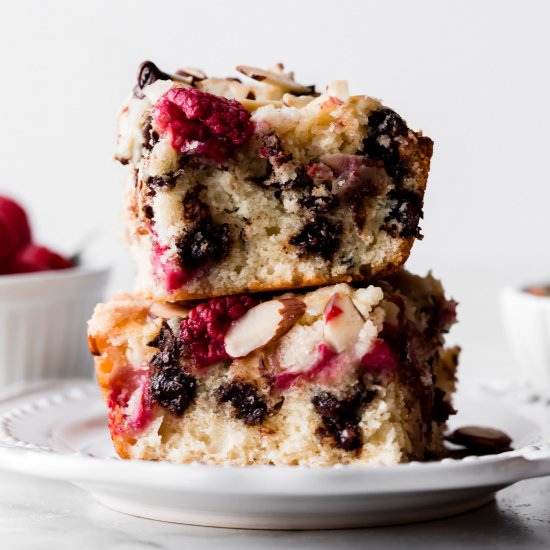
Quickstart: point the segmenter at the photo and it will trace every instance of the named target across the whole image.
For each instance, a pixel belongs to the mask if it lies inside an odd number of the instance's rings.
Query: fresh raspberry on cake
[[[168,134],[170,138],[172,147],[180,152],[195,155],[203,155],[215,161],[224,162],[234,148],[245,143],[253,134],[253,125],[250,119],[250,113],[238,102],[192,88],[173,88],[158,100],[153,108],[152,127],[161,136]]]

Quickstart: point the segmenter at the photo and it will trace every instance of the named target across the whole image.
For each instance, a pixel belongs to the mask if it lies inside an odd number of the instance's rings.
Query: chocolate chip
[[[220,403],[230,402],[235,412],[235,416],[243,421],[246,425],[256,425],[263,422],[268,412],[268,407],[266,403],[259,394],[257,389],[253,384],[237,380],[219,388],[217,396]]]
[[[143,144],[144,148],[148,151],[151,151],[154,146],[159,140],[159,136],[157,132],[152,128],[152,119],[150,115],[144,123],[142,132],[144,141]]]
[[[180,343],[178,338],[174,334],[165,320],[158,334],[148,345],[159,349],[158,353],[154,355],[150,363],[151,367],[157,367],[167,365],[176,365],[179,363],[180,353]]]
[[[446,422],[450,416],[456,414],[457,411],[455,410],[450,402],[444,399],[446,393],[441,389],[436,387],[434,390],[433,417],[434,422],[442,423]]]
[[[141,100],[144,96],[142,89],[158,80],[167,80],[171,79],[171,76],[161,71],[155,64],[150,61],[145,61],[138,66],[137,79],[137,83],[134,89],[134,95]]]
[[[175,186],[179,172],[167,174],[160,176],[150,176],[146,181],[147,186],[154,188],[161,188],[163,187],[172,188]]]
[[[300,232],[292,237],[289,241],[291,245],[297,246],[299,255],[311,254],[320,256],[326,260],[331,260],[340,244],[340,238],[342,231],[342,224],[340,221],[334,222],[329,221],[326,217],[317,214],[313,219],[305,224]]]
[[[151,205],[145,205],[143,209],[145,217],[151,221],[153,221],[154,217],[154,213],[153,209]]]
[[[423,201],[421,197],[409,191],[399,190],[392,190],[387,197],[395,202],[384,222],[380,229],[385,231],[393,237],[402,237],[404,238],[413,237],[420,240],[423,238],[419,225],[420,220],[423,216]]]
[[[149,388],[150,398],[155,401],[175,415],[181,416],[192,402],[196,392],[196,378],[184,372],[180,364],[181,346],[179,339],[172,331],[165,320],[158,334],[148,345],[159,349],[150,362],[151,382]]]
[[[318,433],[322,438],[327,435],[331,437],[337,446],[347,451],[356,450],[362,446],[362,440],[361,431],[359,427],[360,416],[362,409],[370,403],[376,395],[376,391],[361,388],[348,398],[341,400],[337,399],[333,394],[325,391],[319,393],[313,397],[312,403],[317,413],[321,417],[322,423],[322,427]]]
[[[228,224],[215,224],[210,220],[203,219],[194,224],[185,234],[177,240],[176,245],[183,267],[199,268],[210,262],[217,262],[224,258],[227,254],[231,245],[231,236]]]
[[[368,136],[363,142],[363,152],[369,159],[382,161],[387,173],[393,180],[396,185],[400,184],[408,171],[408,168],[402,160],[400,155],[399,144],[394,138],[408,135],[408,129],[405,123],[398,114],[388,108],[383,108],[370,114],[368,121]],[[382,144],[378,138],[385,137],[388,143]]]
[[[178,416],[182,416],[187,409],[192,403],[196,393],[197,385],[196,379],[189,374],[185,373],[181,367],[169,365],[157,368],[152,375],[149,390],[149,394],[151,398],[172,413]]]
[[[507,434],[497,429],[485,427],[473,426],[466,426],[457,429],[445,438],[447,441],[467,448],[475,452],[481,452],[487,454],[495,454],[512,450],[511,444],[512,440]]]
[[[314,185],[312,178],[308,175],[305,167],[300,167],[296,169],[296,173],[294,178],[280,185],[284,190],[291,190],[309,192],[313,189]]]
[[[393,138],[399,136],[404,136],[408,134],[408,129],[404,121],[396,112],[389,108],[385,107],[370,114],[368,118],[368,123],[372,134],[379,135],[387,135]]]

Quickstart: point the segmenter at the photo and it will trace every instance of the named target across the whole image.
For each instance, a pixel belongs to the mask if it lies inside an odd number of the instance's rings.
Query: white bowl
[[[79,377],[89,377],[92,372],[91,357],[87,346],[86,325],[96,303],[101,300],[108,277],[108,268],[77,267],[69,269],[28,274],[0,276],[0,386],[25,380],[38,380],[48,378]]]
[[[533,389],[546,394],[550,393],[550,297],[544,296],[536,296],[525,291],[523,287],[506,287],[501,292],[501,310],[504,326],[511,349],[520,368],[520,372],[531,385]]]

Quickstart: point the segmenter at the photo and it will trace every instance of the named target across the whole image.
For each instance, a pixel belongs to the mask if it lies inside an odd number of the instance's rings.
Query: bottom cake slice
[[[455,301],[445,299],[441,284],[430,275],[423,278],[404,272],[365,288],[339,284],[300,294],[224,297],[191,304],[155,303],[133,295],[123,295],[97,307],[89,324],[90,349],[95,356],[96,373],[109,413],[109,427],[117,453],[123,458],[244,465],[263,464],[320,466],[338,464],[391,464],[428,458],[442,450],[446,419],[454,412],[451,402],[459,349],[444,349],[444,335],[455,320]]]

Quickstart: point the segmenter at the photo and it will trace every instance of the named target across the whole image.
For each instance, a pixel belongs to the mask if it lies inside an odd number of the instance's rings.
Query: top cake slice
[[[414,240],[421,237],[419,225],[433,144],[430,139],[409,129],[400,115],[369,96],[350,96],[345,81],[331,82],[321,95],[312,87],[299,84],[279,66],[269,72],[249,67],[237,67],[246,78],[206,78],[201,71],[186,69],[171,75],[161,72],[152,62],[140,65],[137,85],[120,112],[117,159],[131,168],[131,184],[128,196],[128,238],[138,265],[138,291],[156,299],[171,301],[195,299],[220,295],[289,289],[364,280],[393,273],[406,261]]]

